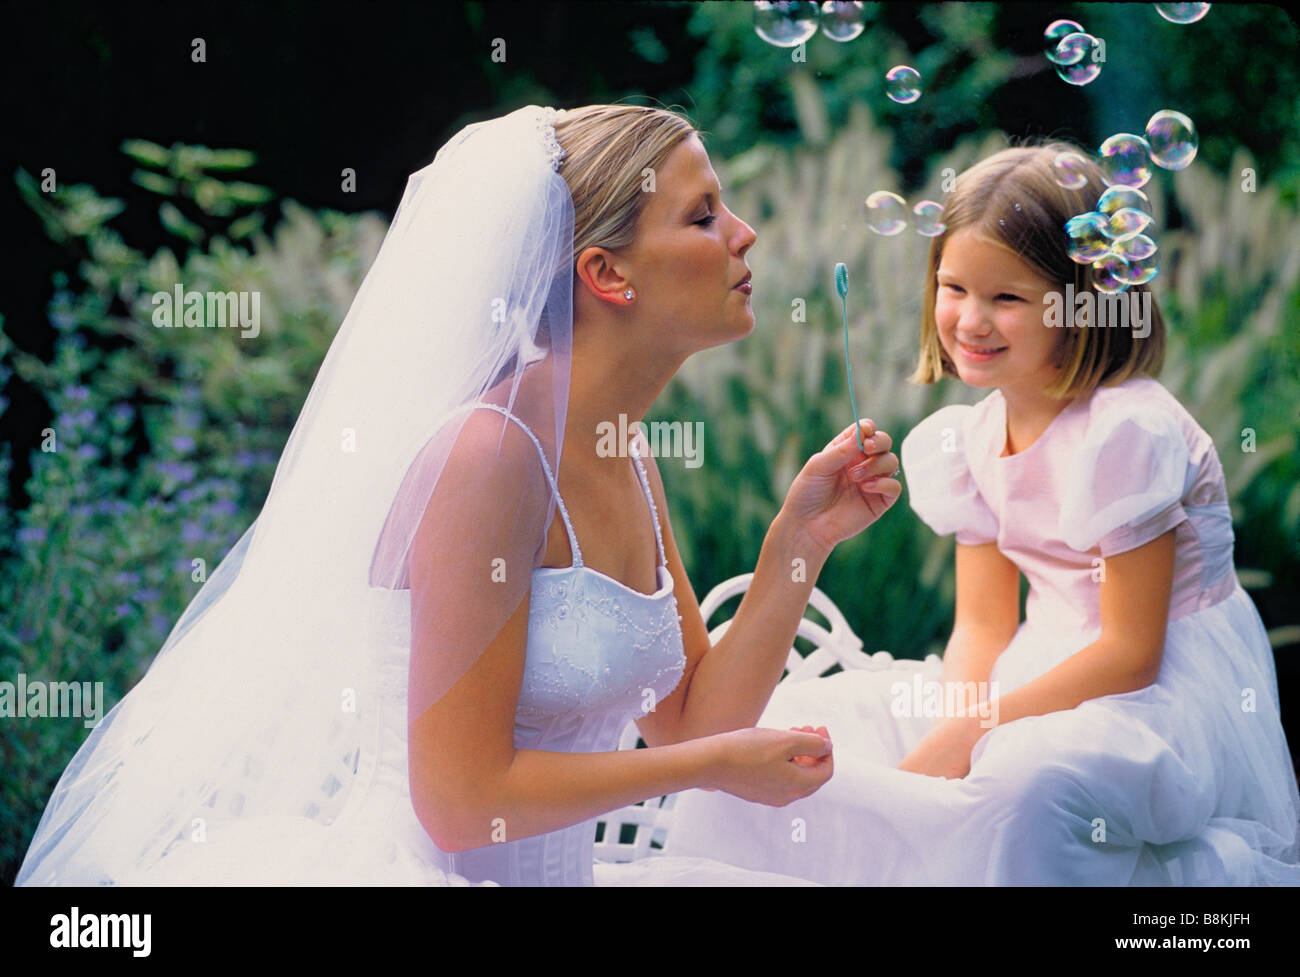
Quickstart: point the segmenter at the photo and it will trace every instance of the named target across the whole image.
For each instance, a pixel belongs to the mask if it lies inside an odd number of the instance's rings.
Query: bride
[[[746,336],[753,327],[746,258],[756,234],[727,208],[698,133],[676,113],[647,107],[594,105],[565,113],[533,105],[461,130],[411,179],[384,243],[326,357],[283,452],[263,510],[186,610],[144,678],[94,730],[59,780],[18,875],[18,884],[451,884],[790,883],[798,880],[691,857],[657,857],[630,865],[592,865],[595,818],[629,803],[698,786],[777,807],[813,793],[832,776],[831,743],[816,731],[753,728],[777,683],[811,589],[831,549],[877,520],[901,493],[890,438],[864,421],[865,456],[849,427],[803,465],[765,539],[750,589],[725,636],[712,644],[676,546],[658,466],[641,437],[613,453],[596,434],[603,423],[638,422],[690,354]],[[617,751],[621,730],[635,719],[648,749]]]

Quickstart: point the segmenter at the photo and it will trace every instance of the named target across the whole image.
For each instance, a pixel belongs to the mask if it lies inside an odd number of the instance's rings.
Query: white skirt
[[[718,792],[688,791],[679,796],[666,848],[668,854],[706,856],[747,868],[798,876],[829,884],[1300,884],[1297,841],[1300,798],[1280,719],[1273,657],[1262,623],[1250,598],[1239,588],[1219,604],[1169,622],[1159,677],[1146,689],[1086,701],[1078,707],[995,726],[976,743],[968,776],[952,780],[899,771],[895,767],[937,721],[924,715],[894,716],[898,682],[940,681],[940,662],[900,662],[890,671],[848,671],[820,679],[779,685],[757,725],[779,728],[826,725],[834,745],[835,776],[814,795],[781,808],[764,807]],[[1096,638],[1026,621],[998,660],[991,677],[1002,695],[1051,669]]]

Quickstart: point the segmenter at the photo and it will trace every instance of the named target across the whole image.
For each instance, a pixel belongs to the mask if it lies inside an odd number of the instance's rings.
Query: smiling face
[[[637,241],[620,255],[627,260],[616,263],[636,291],[636,298],[662,327],[664,340],[680,339],[676,345],[687,352],[725,343],[748,335],[755,323],[747,290],[736,287],[750,272],[744,256],[757,238],[753,229],[725,207],[721,200],[721,188],[702,142],[693,134],[678,145],[655,175],[655,191],[651,193],[639,218]]]
[[[978,234],[974,229],[964,228],[953,233],[944,246],[937,277],[935,320],[940,345],[964,382],[978,388],[998,387],[1040,396],[1056,376],[1063,332],[1044,324],[1044,295],[1061,287],[1043,277],[1009,249]]]

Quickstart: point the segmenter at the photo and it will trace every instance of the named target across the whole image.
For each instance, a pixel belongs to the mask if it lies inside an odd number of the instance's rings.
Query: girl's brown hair
[[[935,317],[938,271],[946,241],[957,231],[970,228],[980,235],[1012,250],[1041,276],[1064,287],[1072,283],[1076,296],[1090,290],[1094,301],[1109,298],[1096,290],[1093,266],[1072,261],[1064,225],[1076,215],[1094,210],[1105,187],[1098,164],[1084,151],[1061,141],[1007,148],[978,163],[960,175],[946,201],[943,218],[947,229],[932,240],[927,267],[918,365],[910,379],[917,383],[930,383],[958,373],[940,345]],[[1150,304],[1149,334],[1135,335],[1133,316],[1140,295],[1150,291],[1146,285],[1128,286],[1129,299],[1123,306],[1131,321],[1103,326],[1061,329],[1057,375],[1046,391],[1059,399],[1089,394],[1101,384],[1116,384],[1135,375],[1157,376],[1164,362],[1165,324],[1154,295],[1139,301]],[[1087,183],[1077,190],[1065,189],[1055,181],[1053,159],[1066,150],[1083,156]],[[1074,320],[1074,308],[1066,308],[1063,315]]]

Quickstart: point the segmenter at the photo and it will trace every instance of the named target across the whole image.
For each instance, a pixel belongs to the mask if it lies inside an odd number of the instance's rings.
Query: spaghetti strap
[[[583,562],[580,547],[566,507],[559,490],[557,480],[551,470],[540,442],[528,426],[516,416],[498,405],[482,402],[463,405],[462,410],[483,407],[493,410],[516,422],[533,442],[537,449],[547,478],[554,492],[561,515],[568,534],[574,560],[573,566],[582,566]]]
[[[630,450],[633,456],[638,473],[647,499],[649,503],[653,521],[659,555],[660,565],[666,568],[667,564],[663,543],[660,524],[656,506],[636,444],[639,443],[639,439],[633,439]]]
[[[480,402],[463,405],[462,410],[480,407],[491,409],[516,422],[528,435],[538,449],[547,478],[553,489],[569,537],[574,559],[573,566],[584,566],[581,551],[565,504],[560,494],[557,481],[551,470],[539,441],[526,424],[516,416],[498,405]],[[652,516],[660,565],[666,568],[667,564],[657,508],[637,446],[639,440],[633,439],[629,447]]]

